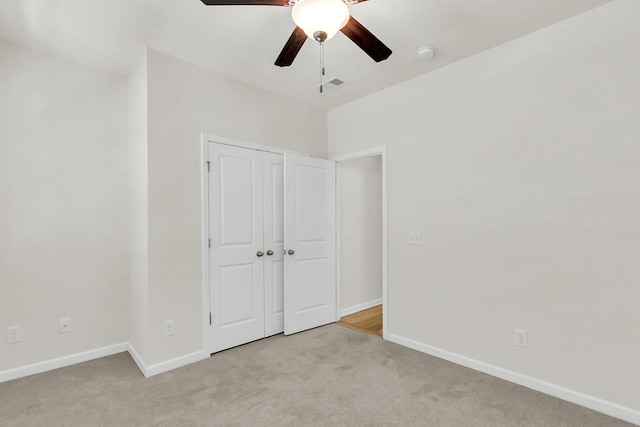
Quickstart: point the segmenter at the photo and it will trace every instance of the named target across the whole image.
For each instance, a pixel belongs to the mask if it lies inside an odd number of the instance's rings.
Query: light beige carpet
[[[220,353],[204,361],[148,379],[143,378],[128,354],[124,353],[38,375],[0,384],[0,426],[363,426],[555,426],[598,427],[631,425],[595,412],[439,359],[335,325],[330,325],[288,337],[277,336]]]

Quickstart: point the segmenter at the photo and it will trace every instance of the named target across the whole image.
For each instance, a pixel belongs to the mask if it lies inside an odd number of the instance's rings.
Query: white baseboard
[[[68,366],[127,351],[128,349],[128,343],[121,343],[70,355],[35,363],[12,369],[0,371],[0,383],[32,375]]]
[[[147,377],[146,370],[146,366],[142,358],[141,357],[130,342],[128,342],[127,345],[127,349],[130,355],[136,364],[138,368],[145,377]]]
[[[146,366],[143,372],[146,378],[156,375],[178,368],[203,360],[209,358],[209,354],[203,351],[198,351],[192,353],[152,365]]]
[[[129,353],[143,375],[147,378],[156,375],[203,360],[211,356],[203,351],[199,351],[182,356],[152,365],[146,365],[141,357],[130,343],[127,343]]]
[[[561,399],[611,416],[640,426],[640,411],[572,390],[492,365],[416,341],[394,334],[388,334],[388,341],[464,366],[529,388]]]
[[[147,366],[135,349],[129,342],[126,342],[58,358],[40,362],[4,371],[0,371],[0,383],[76,364],[128,351],[134,361],[144,376],[149,377],[162,373],[193,363],[203,360],[211,356],[202,350],[159,363]]]
[[[374,300],[364,303],[353,306],[340,310],[340,318],[354,313],[374,307],[383,303],[382,297],[378,299]]]

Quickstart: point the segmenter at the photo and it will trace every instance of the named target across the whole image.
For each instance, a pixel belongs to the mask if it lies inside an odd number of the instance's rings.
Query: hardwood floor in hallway
[[[382,322],[382,304],[374,307],[343,317],[336,323],[339,325],[344,326],[363,333],[381,338],[382,338],[382,331],[383,327]]]

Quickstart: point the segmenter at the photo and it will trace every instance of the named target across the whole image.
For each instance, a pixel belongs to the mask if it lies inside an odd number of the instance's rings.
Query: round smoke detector
[[[417,51],[417,55],[419,59],[424,60],[428,60],[434,56],[435,54],[435,49],[430,46],[421,46]]]

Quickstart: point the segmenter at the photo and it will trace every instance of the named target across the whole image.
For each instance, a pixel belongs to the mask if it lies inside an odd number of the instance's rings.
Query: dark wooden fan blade
[[[296,27],[288,40],[282,50],[280,54],[275,62],[275,65],[282,67],[290,66],[292,64],[298,53],[307,39],[306,35],[302,29],[298,27]]]
[[[255,5],[278,6],[289,6],[289,0],[201,0],[206,5],[223,5]]]
[[[349,21],[341,31],[344,34],[349,38],[375,61],[378,62],[385,60],[392,54],[391,50],[360,23],[352,17],[350,17]]]

